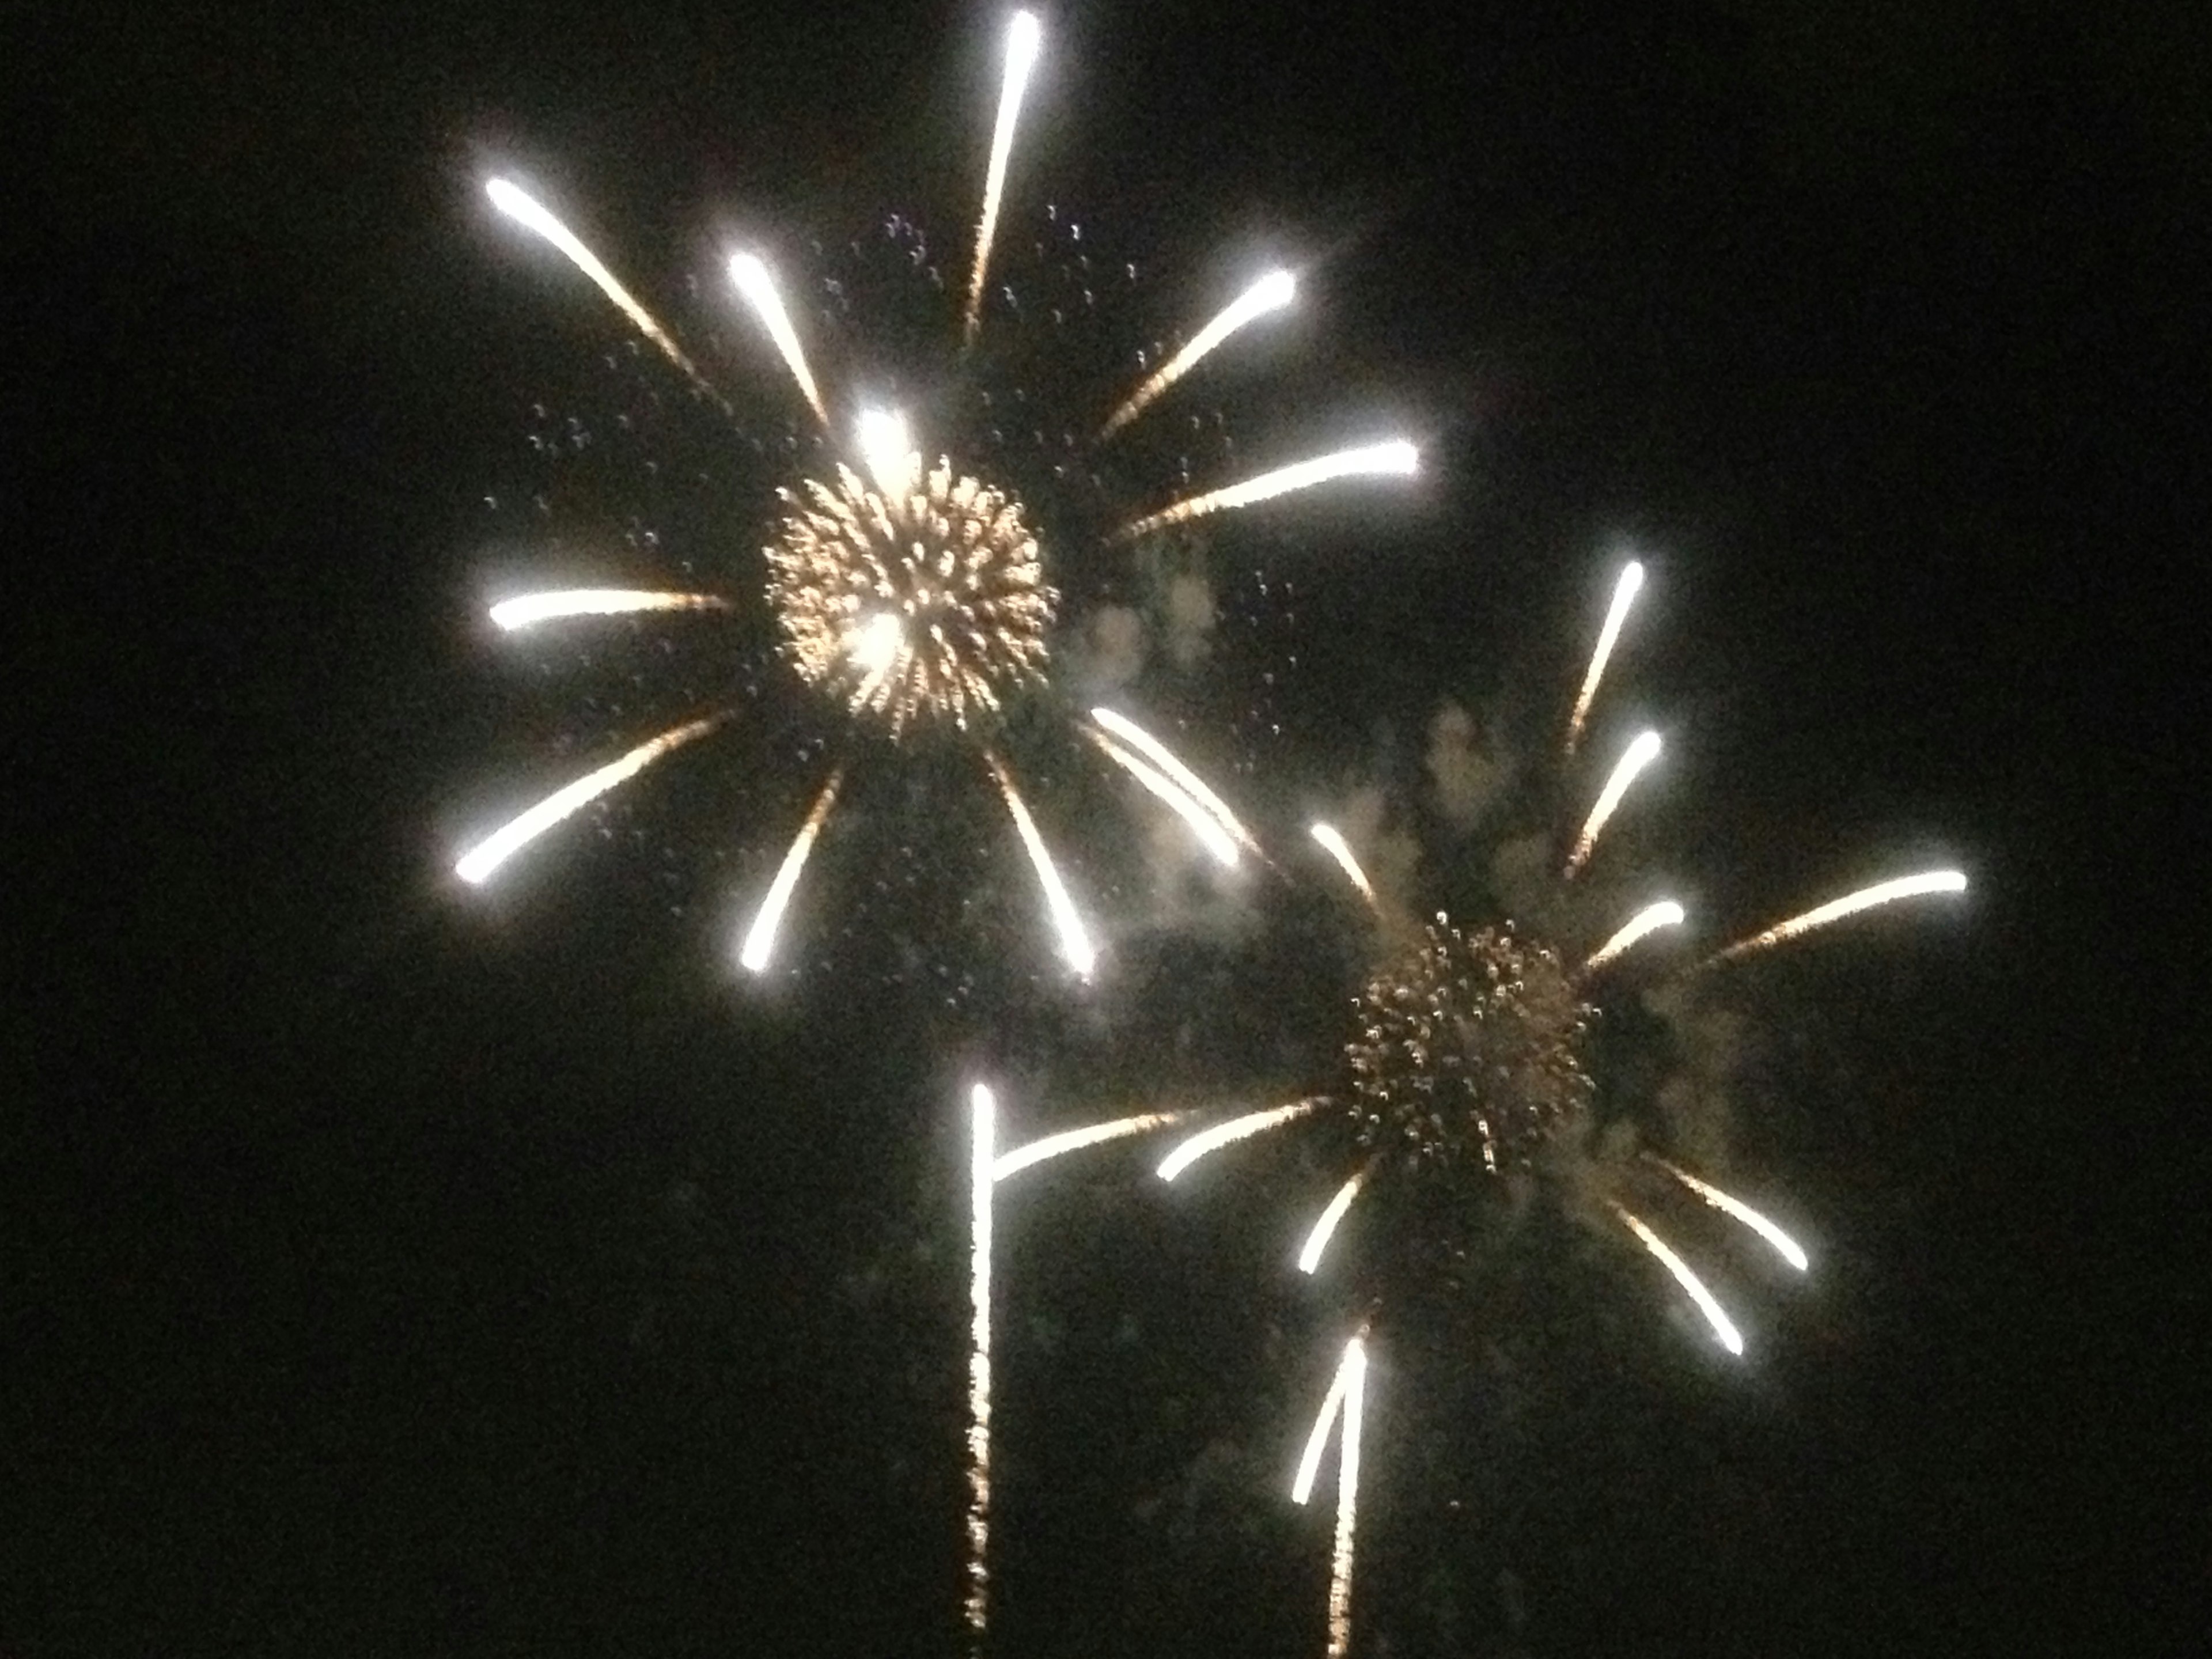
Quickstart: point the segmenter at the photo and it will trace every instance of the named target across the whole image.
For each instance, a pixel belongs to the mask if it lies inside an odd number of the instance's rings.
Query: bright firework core
[[[841,464],[835,485],[805,479],[801,492],[780,491],[787,509],[776,538],[764,550],[770,569],[769,589],[789,654],[804,679],[842,697],[851,713],[879,716],[895,738],[914,722],[944,720],[965,731],[972,720],[997,712],[1013,689],[1042,679],[1058,595],[1043,581],[1037,544],[1019,502],[969,477],[955,477],[948,459],[924,475],[916,457],[902,471],[872,453],[867,459],[877,488]]]
[[[1580,1054],[1592,1009],[1577,998],[1567,971],[1554,951],[1517,937],[1510,927],[1464,933],[1440,914],[1422,939],[1372,979],[1357,1000],[1358,1034],[1346,1048],[1354,1079],[1352,1108],[1362,1142],[1378,1152],[1403,1152],[1416,1164],[1475,1159],[1491,1174],[1526,1167],[1544,1142],[1584,1112],[1594,1092]]]

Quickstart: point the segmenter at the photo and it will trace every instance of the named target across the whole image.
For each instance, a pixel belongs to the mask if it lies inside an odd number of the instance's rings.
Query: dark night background
[[[945,1652],[957,1642],[959,1084],[996,1066],[1028,1122],[1084,1120],[1158,1009],[1085,1018],[1051,986],[948,1011],[901,985],[747,1000],[713,967],[713,892],[673,917],[622,845],[580,853],[503,906],[461,903],[439,861],[460,792],[517,752],[472,631],[484,474],[543,377],[620,336],[585,300],[553,325],[471,193],[483,156],[527,156],[593,209],[592,239],[651,303],[701,272],[721,213],[826,220],[922,179],[964,215],[987,138],[997,7],[514,7],[470,3],[369,16],[276,7],[9,23],[10,81],[30,99],[9,230],[9,922],[0,1181],[0,1654]],[[1094,1],[1048,10],[1033,187],[1158,233],[1161,264],[1215,258],[1219,223],[1339,250],[1318,330],[1343,340],[1428,439],[1431,482],[1371,548],[1296,551],[1310,659],[1279,694],[1335,764],[1475,679],[1473,660],[1586,626],[1612,542],[1628,536],[1665,568],[1648,695],[1713,722],[1694,863],[1741,920],[1771,916],[1862,852],[1940,844],[1976,874],[1969,908],[1784,974],[1773,1018],[1820,1057],[1774,1162],[1835,1265],[1808,1287],[1746,1303],[1766,1341],[1747,1368],[1714,1366],[1620,1267],[1515,1280],[1515,1335],[1456,1388],[1446,1329],[1376,1407],[1360,1638],[1372,1653],[2185,1652],[2204,1627],[2201,939],[2180,953],[2203,884],[2193,813],[2205,365],[2206,24],[2184,6],[1733,3],[1442,9],[1430,19]],[[1296,1161],[1278,1156],[1218,1206],[1155,1203],[1133,1158],[1102,1157],[1009,1218],[1000,1651],[1317,1652],[1325,1543],[1267,1489],[1304,1427],[1329,1323],[1291,1304],[1273,1252]],[[1294,826],[1294,729],[1238,787],[1274,830]]]

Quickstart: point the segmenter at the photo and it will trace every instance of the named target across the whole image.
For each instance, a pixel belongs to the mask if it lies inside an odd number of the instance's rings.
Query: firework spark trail
[[[1370,907],[1379,911],[1381,907],[1376,892],[1341,834],[1331,825],[1325,823],[1317,823],[1311,826],[1311,836],[1333,858]]]
[[[1018,831],[1042,886],[1064,957],[1079,977],[1089,980],[1095,965],[1095,953],[1079,917],[1054,866],[1047,848],[1005,765],[994,752],[986,750],[983,755],[1013,818]]]
[[[1961,892],[1967,889],[1967,878],[1958,871],[1937,871],[1887,881],[1857,891],[1779,923],[1761,933],[1729,945],[1698,966],[1708,967],[1773,946],[1859,912],[1900,900],[1926,895]]]
[[[1140,1115],[1051,1134],[1000,1156],[994,1166],[994,1180],[1002,1181],[1032,1164],[1109,1140],[1138,1135],[1170,1126],[1190,1115],[1178,1110]]]
[[[1644,582],[1644,571],[1640,562],[1632,562],[1622,570],[1583,682],[1570,718],[1565,744],[1565,757],[1572,758],[1608,660],[1634,600]]]
[[[1418,453],[1411,442],[1395,441],[1340,452],[1279,468],[1244,482],[1178,501],[1122,527],[1109,538],[1109,544],[1131,540],[1152,531],[1210,514],[1245,507],[1346,477],[1379,475],[1411,475],[1418,470]]]
[[[1592,953],[1577,971],[1577,978],[1583,978],[1601,969],[1644,938],[1660,929],[1680,925],[1685,920],[1685,911],[1678,902],[1669,900],[1658,902],[1639,912]]]
[[[968,1548],[965,1619],[979,1653],[988,1613],[988,1528],[990,1498],[991,1269],[994,1168],[995,1099],[988,1087],[978,1084],[972,1091],[973,1133],[971,1160],[971,1346],[969,1361],[969,1425],[967,1432],[969,1504],[966,1528]]]
[[[513,819],[465,852],[455,864],[455,874],[471,885],[481,884],[515,853],[594,799],[632,777],[659,757],[714,730],[723,717],[700,719],[674,728],[633,749],[620,758],[564,787]]]
[[[1182,788],[1227,833],[1249,851],[1260,855],[1260,845],[1226,805],[1185,764],[1153,736],[1116,711],[1099,706],[1090,710],[1092,720],[1141,753]]]
[[[1291,1489],[1291,1500],[1301,1505],[1309,1503],[1329,1434],[1344,1401],[1350,1373],[1349,1364],[1340,1361],[1304,1447]]]
[[[1310,1275],[1316,1273],[1324,1252],[1335,1230],[1350,1207],[1371,1168],[1371,1164],[1357,1171],[1345,1182],[1316,1220],[1299,1255],[1297,1264],[1299,1270]]]
[[[856,426],[856,441],[864,462],[884,500],[886,509],[894,514],[902,513],[920,470],[921,457],[913,446],[905,418],[898,411],[863,410]]]
[[[745,252],[732,256],[728,268],[733,283],[762,322],[818,421],[828,425],[826,408],[805,357],[804,352],[766,263],[755,254]]]
[[[1034,14],[1018,10],[1011,20],[1007,37],[1005,73],[976,238],[975,254],[963,321],[963,342],[971,345],[979,330],[990,253],[1018,113],[1029,76],[1040,50],[1040,26]]]
[[[1705,1316],[1720,1344],[1733,1355],[1741,1356],[1745,1346],[1740,1332],[1696,1273],[1641,1219],[1616,1202],[1610,1206],[1624,1224],[1627,1226],[1686,1291]]]
[[[842,768],[829,779],[793,842],[744,939],[740,955],[741,964],[754,974],[763,972],[769,961],[783,915],[814,843],[835,802],[842,780]]]
[[[647,338],[700,389],[721,403],[720,396],[655,319],[583,243],[555,216],[527,193],[505,178],[495,178],[486,182],[486,192],[496,208],[556,247],[611,301]]]
[[[1351,1600],[1357,1491],[1360,1456],[1366,1362],[1363,1338],[1355,1336],[1348,1345],[1341,1370],[1348,1376],[1343,1395],[1343,1426],[1339,1455],[1338,1504],[1328,1607],[1329,1636],[1327,1651],[1329,1659],[1341,1659],[1348,1652],[1351,1632]]]
[[[1776,1223],[1748,1205],[1656,1154],[1647,1154],[1650,1159],[1710,1204],[1725,1212],[1763,1237],[1786,1262],[1802,1273],[1808,1269],[1808,1256],[1800,1245]]]
[[[1146,789],[1181,817],[1218,864],[1232,868],[1239,862],[1237,846],[1196,800],[1169,778],[1100,732],[1088,731],[1085,733],[1106,757],[1124,769]]]
[[[1316,1097],[1242,1115],[1196,1134],[1180,1143],[1158,1166],[1158,1174],[1163,1181],[1172,1182],[1198,1159],[1219,1148],[1305,1115],[1327,1103],[1325,1097]]]
[[[1102,442],[1128,423],[1237,331],[1260,316],[1290,305],[1295,295],[1295,283],[1291,272],[1279,269],[1267,273],[1225,307],[1164,366],[1145,380],[1107,420],[1097,436]]]
[[[1646,731],[1637,737],[1615,766],[1581,831],[1565,866],[1564,877],[1572,878],[1589,858],[1603,830],[1636,778],[1661,752],[1662,740],[1656,732]]]
[[[543,592],[516,596],[491,605],[489,617],[503,631],[516,631],[548,621],[587,616],[599,617],[648,611],[729,610],[729,601],[715,594],[613,589],[579,589]]]

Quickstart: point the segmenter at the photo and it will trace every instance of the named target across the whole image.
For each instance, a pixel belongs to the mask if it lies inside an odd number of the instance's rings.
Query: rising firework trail
[[[1418,454],[1413,444],[1402,441],[1393,441],[1332,453],[1277,469],[1242,483],[1182,500],[1123,526],[1112,538],[1117,543],[1133,540],[1154,531],[1221,512],[1236,510],[1349,476],[1412,475],[1418,471]]]
[[[1028,80],[1040,51],[1041,30],[1035,15],[1024,10],[1014,14],[1008,30],[1004,80],[988,166],[963,330],[964,340],[971,345],[979,331],[990,255],[1018,114]]]
[[[1259,317],[1290,305],[1295,295],[1295,282],[1291,273],[1277,269],[1261,278],[1214,318],[1161,368],[1134,390],[1108,419],[1098,434],[1102,441],[1110,437],[1166,392],[1233,333]]]
[[[1380,910],[1379,901],[1375,890],[1342,835],[1333,826],[1325,823],[1316,823],[1310,828],[1312,838],[1326,850],[1370,908]]]
[[[842,773],[833,773],[797,834],[743,942],[739,958],[742,965],[755,975],[763,972],[770,961],[781,920],[813,845],[835,803],[842,781]]]
[[[1658,757],[1662,741],[1656,732],[1646,731],[1635,738],[1615,766],[1582,829],[1565,866],[1564,875],[1570,879],[1578,873],[1593,852],[1600,836],[1638,775]]]
[[[1644,572],[1641,563],[1632,561],[1620,574],[1596,645],[1569,720],[1564,747],[1566,757],[1571,759],[1578,745],[1590,707],[1594,702],[1607,665],[1632,604],[1644,584]]]
[[[969,1501],[966,1529],[967,1542],[965,1616],[974,1650],[980,1654],[988,1618],[988,1538],[990,1506],[991,1288],[996,1107],[992,1091],[979,1083],[972,1091],[970,1330],[969,1418],[967,1437]]]
[[[1583,979],[1604,968],[1639,941],[1662,928],[1681,926],[1686,918],[1682,907],[1673,900],[1657,902],[1638,913],[1587,957],[1577,975]]]
[[[1834,900],[1724,948],[1700,966],[1710,966],[1766,950],[1863,911],[1912,897],[1966,891],[1968,878],[1960,872],[1946,869],[1886,881]]]
[[[1331,1425],[1340,1417],[1343,1425],[1339,1449],[1338,1500],[1328,1604],[1328,1640],[1327,1651],[1331,1659],[1340,1659],[1348,1651],[1351,1634],[1351,1593],[1366,1364],[1364,1332],[1350,1340],[1308,1441],[1292,1488],[1293,1500],[1302,1505],[1308,1503]]]
[[[728,270],[733,283],[768,332],[808,404],[820,422],[828,424],[827,410],[772,276],[763,261],[756,254],[743,252],[732,256]]]

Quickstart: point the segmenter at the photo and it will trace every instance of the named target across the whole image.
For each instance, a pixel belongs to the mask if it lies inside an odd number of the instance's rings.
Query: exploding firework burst
[[[1049,469],[1019,468],[1030,487],[1018,487],[1003,450],[977,441],[977,419],[951,419],[943,441],[909,433],[904,416],[817,380],[803,327],[764,258],[741,250],[727,264],[734,295],[767,337],[814,423],[813,452],[775,490],[782,511],[766,529],[762,590],[788,668],[843,721],[843,744],[945,733],[969,748],[1004,805],[1036,873],[1063,959],[1087,979],[1097,953],[1008,762],[1010,716],[1053,690],[1053,640],[1062,599],[1051,575],[1069,540],[1115,548],[1196,518],[1241,509],[1345,478],[1413,472],[1416,453],[1402,439],[1365,444],[1171,496],[1139,488],[1148,501],[1103,518],[1095,501],[1078,510],[1036,496],[1037,487],[1081,493],[1097,483],[1102,452],[1235,337],[1292,301],[1296,280],[1282,270],[1265,274],[1156,365],[1140,353],[1140,380],[1115,391],[1109,411]],[[979,382],[994,315],[991,270],[1024,100],[1042,40],[1036,18],[1018,12],[1008,29],[1002,86],[963,304],[939,318],[941,379],[958,390],[932,406],[986,410],[979,428],[1000,438],[992,393]],[[532,842],[660,759],[730,724],[727,709],[702,710],[570,782],[477,839],[454,866],[465,882],[480,884]],[[1149,733],[1116,710],[1097,709],[1079,727],[1104,757],[1181,818],[1218,862],[1232,866],[1256,844],[1218,797]],[[558,251],[714,408],[732,408],[701,362],[587,246],[526,189],[501,177],[485,186],[498,211]],[[581,587],[514,594],[493,608],[493,620],[507,632],[586,619],[658,612],[746,612],[743,599],[713,592]],[[849,757],[837,760],[745,930],[738,961],[756,974],[769,966],[786,908],[838,798]],[[856,379],[871,372],[866,331],[854,351]],[[911,253],[921,265],[927,249],[916,233]]]

